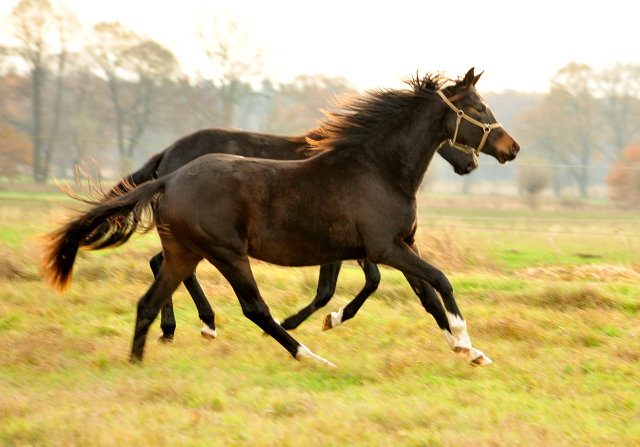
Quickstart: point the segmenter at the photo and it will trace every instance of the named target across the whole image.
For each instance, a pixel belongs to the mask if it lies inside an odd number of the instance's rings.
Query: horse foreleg
[[[451,331],[445,309],[440,299],[434,289],[427,283],[410,276],[404,275],[413,290],[419,298],[422,305],[427,312],[433,316],[441,330],[451,332]]]
[[[357,261],[361,267],[365,275],[365,286],[352,301],[343,308],[326,316],[323,322],[323,330],[327,330],[333,328],[347,320],[353,318],[358,311],[371,294],[376,291],[380,281],[380,273],[377,265],[372,263],[366,259]]]
[[[305,320],[318,309],[326,305],[330,300],[335,292],[337,280],[341,268],[342,262],[321,266],[320,271],[316,295],[311,304],[305,307],[295,314],[285,319],[280,326],[286,330],[295,329]]]
[[[442,272],[422,259],[416,252],[415,242],[409,240],[409,245],[403,241],[399,241],[383,248],[374,259],[380,263],[388,265],[401,271],[407,276],[412,276],[428,283],[439,293],[443,300],[445,306],[449,329],[442,332],[453,350],[466,360],[477,366],[489,365],[492,361],[480,351],[472,347],[467,331],[466,324],[458,308],[453,295],[453,289],[450,282]]]

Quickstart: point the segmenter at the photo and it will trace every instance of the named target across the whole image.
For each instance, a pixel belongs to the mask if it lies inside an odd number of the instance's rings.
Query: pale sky
[[[600,67],[618,62],[640,62],[640,3],[635,0],[583,1],[541,0],[526,2],[514,0],[458,1],[453,2],[431,1],[376,2],[325,0],[310,2],[298,0],[220,0],[214,1],[192,0],[167,1],[135,0],[67,0],[70,9],[79,17],[87,31],[98,21],[119,21],[138,33],[145,34],[173,50],[185,71],[201,68],[200,48],[194,34],[196,16],[207,18],[216,12],[223,11],[245,22],[255,38],[269,48],[269,64],[264,75],[275,82],[291,80],[295,75],[323,73],[347,78],[360,89],[399,86],[399,80],[418,69],[422,72],[441,70],[460,76],[473,66],[485,72],[478,87],[486,92],[513,89],[527,91],[546,91],[551,77],[566,63],[573,61]],[[18,0],[1,0],[0,16],[5,17]]]

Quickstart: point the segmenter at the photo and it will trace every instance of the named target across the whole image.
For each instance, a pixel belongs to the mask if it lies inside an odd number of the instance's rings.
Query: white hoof
[[[491,364],[492,362],[489,358],[480,351],[472,347],[470,348],[454,348],[455,352],[474,366],[485,366]]]
[[[338,312],[333,312],[329,315],[326,316],[323,322],[323,326],[322,330],[325,331],[329,329],[334,328],[342,323],[343,313],[344,309],[340,308]]]
[[[336,368],[336,366],[328,361],[314,354],[304,345],[300,344],[296,356],[296,360],[300,361],[304,361],[307,359],[309,359],[319,363],[329,368]]]
[[[213,340],[217,337],[217,332],[215,329],[211,329],[208,325],[205,325],[203,329],[202,328],[201,333],[203,337],[208,339]]]

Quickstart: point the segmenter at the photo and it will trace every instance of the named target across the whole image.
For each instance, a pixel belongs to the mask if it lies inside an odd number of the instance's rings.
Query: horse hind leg
[[[194,270],[184,282],[186,288],[193,300],[198,311],[199,317],[205,325],[201,331],[202,337],[213,340],[218,336],[215,327],[215,314],[198,281]],[[157,341],[166,343],[173,341],[176,325],[172,301],[170,298],[162,308],[161,315],[161,327],[163,334]],[[155,277],[160,269],[164,258],[161,252],[151,259],[150,265]]]
[[[318,309],[325,306],[334,295],[338,276],[341,268],[342,262],[321,266],[319,276],[316,296],[310,304],[302,309],[297,313],[287,318],[282,323],[282,327],[286,330],[296,329],[298,326]]]
[[[161,329],[163,333],[158,339],[158,342],[163,343],[169,343],[173,341],[176,327],[176,322],[174,312],[172,299],[170,297],[162,307],[161,312]],[[164,258],[161,251],[150,260],[149,264],[155,279],[160,271]]]
[[[152,285],[142,298],[138,302],[135,328],[130,359],[132,363],[139,362],[142,360],[147,334],[150,326],[157,316],[163,306],[169,302],[173,293],[181,282],[190,274],[201,259],[193,253],[183,250],[179,254],[171,255],[165,258],[160,268]]]
[[[205,338],[213,340],[217,337],[217,333],[215,325],[215,314],[198,281],[194,270],[184,282],[184,284],[192,298],[196,306],[200,320],[204,323],[204,327],[201,330],[201,335]]]
[[[380,273],[377,265],[372,263],[366,259],[357,261],[361,267],[365,275],[365,284],[363,288],[351,302],[343,308],[340,308],[337,312],[333,312],[324,318],[322,330],[325,331],[334,328],[338,325],[349,319],[353,318],[364,303],[377,289],[380,281]]]
[[[335,367],[330,362],[312,353],[308,348],[297,341],[279,324],[273,318],[268,307],[261,296],[251,270],[249,261],[246,256],[234,256],[231,260],[228,256],[224,261],[218,257],[210,260],[230,283],[239,300],[244,315],[277,341],[295,358],[300,361],[308,359],[329,367]]]

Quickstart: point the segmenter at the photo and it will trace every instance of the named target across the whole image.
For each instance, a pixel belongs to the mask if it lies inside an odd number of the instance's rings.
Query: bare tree
[[[265,63],[265,47],[254,42],[245,25],[238,20],[220,15],[208,20],[197,20],[197,35],[212,70],[212,82],[218,90],[222,105],[221,126],[230,127],[235,124],[236,107],[239,101],[248,90],[243,85],[261,76]]]
[[[350,94],[354,95],[358,92],[349,81],[340,77],[330,77],[321,74],[317,75],[298,75],[292,83],[280,85],[275,95],[273,107],[265,124],[266,130],[277,133],[286,134],[296,134],[306,130],[310,130],[318,125],[318,121],[325,118],[321,110],[330,108],[332,102],[337,96]]]
[[[141,137],[152,121],[155,109],[158,105],[156,93],[177,69],[178,63],[172,52],[153,40],[138,35],[118,22],[101,22],[94,26],[94,43],[90,47],[95,65],[108,82],[108,96],[113,106],[113,122],[116,134],[122,174],[128,173],[132,167],[132,160]]]
[[[627,64],[617,63],[612,67],[602,70],[594,76],[595,88],[595,93],[600,100],[600,108],[604,124],[607,129],[604,135],[606,141],[603,153],[611,161],[617,161],[623,159],[623,149],[632,143],[640,134],[640,64]]]
[[[602,122],[597,112],[597,101],[593,93],[594,86],[593,71],[589,65],[570,63],[559,71],[552,80],[550,91],[543,99],[540,105],[528,111],[517,119],[516,129],[522,133],[528,143],[545,154],[552,163],[563,167],[564,171],[577,183],[582,198],[588,197],[589,173],[589,166],[602,149]],[[556,182],[554,186],[555,192],[559,196],[561,174],[557,168],[554,176]]]
[[[22,58],[29,66],[31,77],[31,128],[33,147],[33,177],[36,182],[44,182],[44,173],[42,169],[42,150],[43,118],[42,93],[46,69],[47,58],[49,49],[47,40],[53,31],[53,11],[49,0],[21,0],[13,9],[8,18],[11,26],[13,36],[19,41],[19,45],[11,49],[13,53]]]
[[[13,9],[7,18],[13,36],[17,42],[16,46],[4,48],[4,52],[19,58],[29,66],[31,84],[30,93],[31,101],[31,123],[25,128],[31,135],[33,146],[33,177],[36,182],[44,182],[48,175],[49,166],[61,119],[60,113],[63,94],[63,77],[68,61],[68,44],[79,28],[78,21],[72,13],[57,4],[53,5],[49,0],[21,0]],[[47,95],[47,81],[50,77],[54,78],[52,94]],[[52,98],[47,105],[47,97]]]

